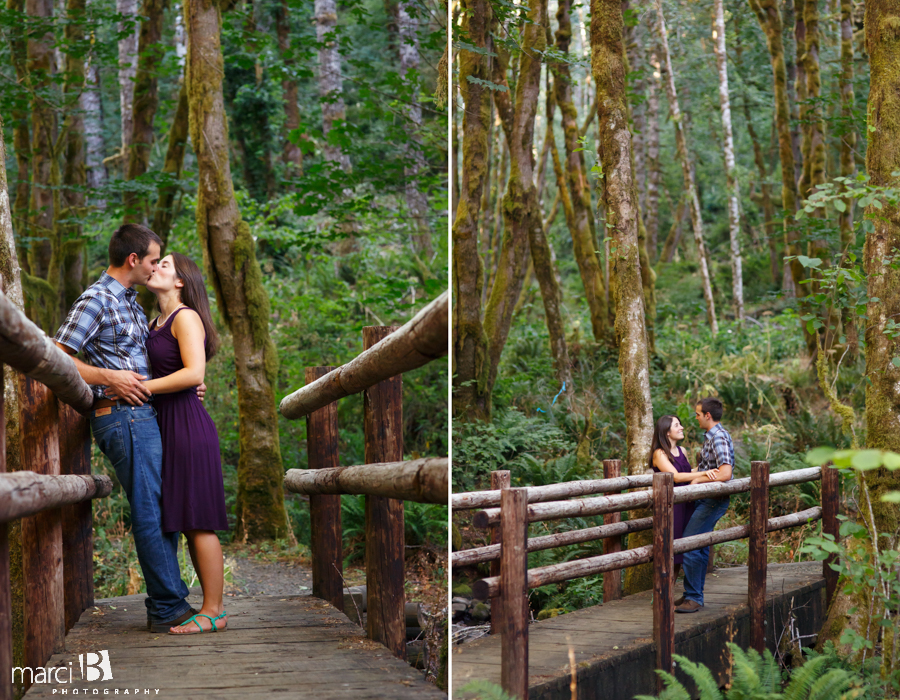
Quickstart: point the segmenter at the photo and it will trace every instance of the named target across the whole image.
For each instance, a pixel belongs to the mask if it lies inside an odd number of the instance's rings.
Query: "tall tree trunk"
[[[10,112],[14,125],[13,138],[13,148],[16,157],[17,171],[17,179],[15,189],[15,202],[12,217],[20,231],[26,232],[29,215],[31,165],[31,148],[29,123],[30,119],[28,98],[23,95],[22,105]],[[20,86],[27,86],[27,42],[24,35],[10,31],[10,54],[16,74],[16,79]],[[7,9],[13,12],[25,13],[25,0],[7,0]],[[27,266],[27,247],[19,243],[17,254],[22,264]]]
[[[188,136],[189,118],[188,92],[186,82],[182,80],[175,114],[170,127],[167,149],[162,172],[167,177],[177,181],[181,175]],[[174,182],[166,181],[157,188],[157,198],[152,221],[152,230],[164,241],[161,251],[164,255],[175,214],[175,198],[182,189]]]
[[[735,158],[728,81],[723,0],[715,0],[715,19],[716,35],[714,44],[717,61],[719,84],[719,98],[723,132],[723,140],[727,185],[729,193],[728,200],[729,225],[732,277],[732,292],[735,317],[739,323],[743,323],[744,309],[740,239],[740,221],[737,179],[735,169]]]
[[[121,129],[121,151],[113,160],[120,161],[124,171],[127,162],[133,131],[133,106],[135,82],[138,59],[138,47],[140,28],[140,22],[135,21],[130,29],[131,22],[121,21],[118,28],[125,35],[118,42],[118,72],[120,103]],[[116,0],[116,12],[125,17],[138,19],[138,0]]]
[[[337,6],[335,0],[315,0],[315,15],[319,62],[319,71],[318,75],[319,93],[322,103],[323,131],[325,142],[323,148],[324,155],[327,160],[336,163],[344,170],[350,170],[349,156],[342,151],[340,147],[330,143],[328,138],[335,122],[342,121],[346,118],[345,106],[343,98],[341,57],[339,51],[339,42],[336,35],[337,27]]]
[[[782,28],[782,55],[785,68],[787,84],[787,94],[789,106],[791,147],[793,156],[793,178],[795,183],[799,183],[802,172],[802,163],[800,118],[797,93],[796,89],[798,76],[798,57],[803,48],[798,46],[794,32],[795,24],[795,9],[794,0],[784,0],[784,10]],[[763,2],[762,7],[768,12],[768,6]],[[782,16],[779,9],[779,22]]]
[[[459,88],[466,108],[462,110],[463,132],[462,183],[458,198],[452,232],[453,319],[453,344],[454,419],[461,420],[490,420],[491,398],[488,383],[488,340],[481,317],[484,278],[483,265],[478,248],[478,225],[487,169],[488,134],[490,115],[490,92],[485,86],[491,75],[491,6],[488,0],[463,0],[462,31],[468,42],[485,53],[463,50],[459,51]]]
[[[153,123],[158,105],[158,72],[163,54],[161,39],[165,0],[143,0],[140,14],[141,18],[138,47],[138,57],[133,96],[132,134],[130,140],[130,147],[126,155],[125,180],[134,180],[146,173],[149,167],[151,149],[154,139]],[[126,190],[124,194],[124,222],[146,222],[148,218],[148,203],[136,192]]]
[[[235,537],[236,541],[254,541],[284,537],[288,534],[282,484],[283,471],[274,396],[278,359],[268,329],[270,307],[249,226],[243,222],[234,196],[228,151],[228,136],[223,93],[224,64],[220,42],[220,11],[218,5],[207,0],[185,0],[185,20],[188,37],[187,78],[191,139],[198,162],[198,197],[196,212],[198,234],[203,247],[208,276],[213,283],[222,317],[232,332],[238,395],[240,449]]]
[[[879,298],[867,304],[867,324],[865,333],[867,449],[900,451],[900,369],[891,362],[900,350],[898,338],[888,334],[888,321],[900,316],[900,272],[887,262],[900,245],[900,208],[883,200],[883,209],[869,208],[866,213],[873,226],[866,236],[864,266],[868,282],[867,292],[870,298]],[[892,174],[900,170],[900,121],[896,118],[900,105],[900,53],[897,49],[900,23],[900,4],[895,0],[868,0],[865,9],[865,37],[871,72],[868,102],[868,145],[866,151],[866,169],[873,187],[894,187],[898,179]],[[894,504],[880,501],[885,492],[900,490],[900,472],[881,469],[865,473],[869,499],[863,503],[864,492],[860,497],[861,513],[869,528],[881,535],[881,542],[895,540],[900,527],[900,509]],[[847,594],[839,587],[819,640],[820,645],[829,640],[841,647],[839,640],[845,629],[852,629],[863,636],[867,629],[877,630],[881,620],[887,613],[876,608],[869,619],[870,601],[868,596]],[[883,676],[889,677],[893,648],[885,634]],[[872,518],[865,514],[870,502]]]
[[[104,148],[103,139],[103,115],[99,71],[95,61],[87,67],[86,86],[80,97],[80,104],[83,114],[84,126],[85,148],[86,183],[91,193],[90,202],[95,206],[102,210],[106,208],[106,200],[99,191],[106,186],[107,178],[107,171],[103,159]]]
[[[854,104],[853,79],[853,66],[854,56],[853,43],[852,0],[840,0],[841,71],[839,79],[839,87],[841,98],[841,115],[843,126],[840,142],[840,176],[850,178],[855,172],[853,153],[856,146],[856,136],[852,115]],[[844,199],[846,210],[838,214],[841,237],[841,245],[844,249],[855,243],[855,234],[853,228],[853,198]]]
[[[281,82],[285,109],[284,142],[282,153],[282,161],[286,167],[285,174],[288,179],[298,177],[303,174],[303,153],[301,147],[290,139],[290,134],[300,127],[300,116],[297,81],[292,74],[296,63],[290,43],[290,16],[288,4],[288,0],[282,0],[276,12],[276,27],[279,47],[284,65],[284,74]]]
[[[639,216],[634,180],[625,83],[624,24],[621,0],[591,0],[591,41],[592,73],[598,94],[598,111],[599,131],[598,152],[603,174],[603,188],[607,227],[612,239],[615,279],[615,328],[619,349],[619,366],[622,382],[626,423],[626,474],[638,474],[647,471],[654,420],[649,385],[649,355],[640,267],[638,234]],[[643,580],[632,587],[643,588]]]
[[[744,95],[743,104],[744,115],[754,152],[754,160],[759,177],[760,187],[760,199],[764,222],[764,228],[770,255],[770,266],[773,284],[779,286],[781,285],[782,270],[781,259],[778,254],[776,245],[775,214],[770,185],[767,180],[768,176],[768,171],[759,139],[752,122],[752,116],[748,101]]]
[[[648,252],[652,263],[657,259],[659,244],[659,192],[661,177],[661,170],[659,156],[659,94],[661,74],[655,46],[650,55],[650,63],[647,82],[647,156],[646,160],[647,168],[647,186],[646,209],[642,210],[646,223]]]
[[[0,283],[2,283],[2,291],[17,309],[24,310],[24,300],[21,282],[21,273],[17,253],[14,233],[13,214],[10,205],[6,166],[6,150],[3,132],[5,127],[0,113]],[[9,385],[13,372],[5,372],[4,381]],[[7,406],[7,422],[16,413]]]
[[[505,134],[510,156],[510,174],[503,202],[505,228],[495,277],[484,316],[484,325],[489,341],[489,357],[488,392],[492,391],[497,375],[500,358],[508,336],[514,308],[519,296],[526,267],[529,241],[542,224],[534,182],[534,157],[533,150],[535,119],[539,97],[541,69],[540,54],[546,46],[547,3],[543,0],[529,0],[528,22],[524,29],[514,97],[510,93],[506,75],[506,52],[497,45],[493,69],[493,82],[506,86],[506,91],[495,90],[493,97]],[[531,257],[537,267],[539,257]]]
[[[598,253],[595,246],[596,236],[594,228],[593,210],[582,149],[579,143],[579,130],[576,111],[572,98],[572,79],[568,62],[560,62],[553,67],[555,101],[560,107],[566,154],[565,179],[559,180],[560,171],[555,170],[568,226],[572,237],[575,256],[581,277],[590,314],[594,341],[600,343],[606,339],[608,312],[606,306],[603,279]],[[570,0],[560,0],[557,13],[558,29],[556,33],[556,48],[562,55],[568,55],[571,37]],[[552,130],[552,120],[548,115],[548,139],[553,139]],[[551,149],[556,149],[555,140],[550,140]],[[559,155],[554,155],[554,167]]]
[[[660,42],[661,57],[666,69],[666,85],[670,111],[675,130],[676,143],[689,204],[695,241],[698,249],[700,271],[704,297],[706,302],[708,322],[714,335],[718,333],[718,328],[703,232],[702,214],[696,186],[690,163],[682,114],[679,105],[665,22],[661,4],[657,3],[657,26]]]
[[[660,261],[667,263],[671,263],[673,259],[682,235],[682,223],[687,213],[687,208],[685,204],[685,198],[681,197],[678,202],[670,230],[665,241],[660,257]]]

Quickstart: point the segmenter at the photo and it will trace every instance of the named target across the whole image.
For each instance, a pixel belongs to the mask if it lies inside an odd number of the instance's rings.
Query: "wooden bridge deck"
[[[653,630],[652,593],[648,591],[622,599],[531,624],[529,628],[529,700],[571,699],[569,648],[574,650],[578,700],[630,700],[637,694],[655,695],[655,648],[652,641]],[[744,648],[749,647],[749,608],[747,604],[747,567],[717,569],[707,577],[704,609],[696,613],[675,616],[675,653],[709,665],[723,683],[727,677],[729,657],[725,642],[734,641]],[[792,606],[800,635],[817,634],[824,619],[824,582],[821,562],[768,565],[766,625],[767,644],[772,650]],[[471,680],[480,679],[500,683],[500,635],[493,635],[474,642],[454,647],[452,653],[453,688],[455,692]],[[683,586],[679,583],[674,597],[681,596]]]
[[[47,667],[67,666],[72,662],[74,683],[35,685],[24,696],[29,700],[60,696],[61,690],[90,689],[90,694],[124,695],[125,690],[148,697],[188,699],[249,699],[273,696],[326,700],[350,698],[447,699],[447,695],[423,680],[422,674],[394,656],[382,645],[365,638],[364,631],[331,605],[312,596],[261,596],[225,598],[230,621],[226,633],[209,633],[181,637],[147,632],[144,594],[95,601],[97,607],[86,610],[66,638],[66,653],[52,655]],[[82,683],[77,654],[108,649],[113,680]],[[192,594],[188,601],[199,610],[201,598]]]

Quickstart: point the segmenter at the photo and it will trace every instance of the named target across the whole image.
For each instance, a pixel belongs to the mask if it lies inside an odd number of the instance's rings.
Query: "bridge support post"
[[[673,588],[674,556],[673,545],[674,523],[674,474],[662,472],[653,474],[653,574],[654,584],[653,607],[653,622],[654,640],[656,644],[656,667],[669,673],[673,673],[674,631],[674,601]],[[657,677],[657,692],[661,694],[664,689],[664,683],[661,677]]]
[[[0,523],[0,669],[9,669],[13,668],[12,645],[11,592],[9,547],[7,523]],[[3,389],[4,385],[4,365],[0,362],[0,474],[6,473],[6,425]],[[11,677],[6,677],[4,673],[0,678],[0,700],[13,700],[13,688],[11,682]]]
[[[491,490],[498,490],[509,489],[511,482],[511,472],[508,470],[497,470],[491,472]],[[495,634],[498,630],[502,629],[502,606],[499,600],[495,600],[492,605],[491,612],[491,634]],[[501,526],[498,524],[490,526],[490,540],[491,544],[500,544],[502,540]],[[499,576],[501,564],[499,559],[490,562],[490,576]]]
[[[767,530],[769,499],[769,463],[765,461],[752,461],[751,467],[749,555],[748,560],[748,593],[750,613],[750,646],[761,654],[766,647],[765,628],[766,590],[767,574]]]
[[[312,595],[327,601],[339,609],[343,608],[341,495],[311,495],[310,499],[312,577]],[[338,445],[337,403],[332,403],[311,413],[306,417],[307,433],[308,467],[312,469],[339,467]],[[305,380],[307,385],[332,371],[334,366],[305,367]]]
[[[25,620],[24,665],[34,668],[44,666],[52,654],[64,651],[65,621],[62,537],[62,516],[60,508],[23,518],[21,522],[23,561]],[[19,376],[21,404],[21,429],[22,465],[27,465],[36,472],[51,475],[60,475],[59,428],[57,399],[44,384],[24,376]]]
[[[621,583],[622,573],[621,569],[603,573],[603,602],[621,599]],[[613,459],[603,460],[604,479],[621,477],[621,460]],[[615,536],[604,539],[604,555],[622,551],[622,536]],[[604,524],[619,523],[622,515],[618,512],[605,514],[603,518]]]
[[[382,643],[398,657],[406,659],[405,631],[404,506],[403,501],[379,496],[365,496],[366,571],[367,583],[367,631],[370,638]],[[365,463],[397,462],[403,460],[402,376],[398,375],[374,385],[364,392]],[[398,329],[390,326],[363,327],[364,349],[368,349]]]
[[[527,573],[527,490],[523,488],[508,488],[501,492],[501,528],[503,545],[501,551],[500,606],[502,611],[501,642],[501,686],[506,693],[521,700],[528,700],[528,626],[529,618]]]
[[[838,470],[828,464],[821,468],[822,529],[823,534],[831,534],[837,543],[840,539],[840,535],[837,517],[840,505],[840,475]],[[831,564],[836,563],[838,558],[836,554],[830,554],[823,562],[823,575],[826,586],[826,612],[829,608],[834,598],[839,578],[839,573],[831,568]]]

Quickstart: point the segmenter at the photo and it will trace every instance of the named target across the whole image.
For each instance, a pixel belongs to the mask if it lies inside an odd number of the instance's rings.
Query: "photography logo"
[[[89,652],[78,655],[78,666],[76,670],[72,661],[68,665],[46,668],[16,667],[12,669],[12,683],[25,683],[29,685],[54,683],[59,684],[69,684],[80,681],[86,682],[107,681],[113,680],[108,649],[95,652]],[[74,674],[80,669],[80,679]]]
[[[102,650],[98,652],[89,652],[85,654],[79,654],[79,664],[81,668],[82,679],[88,682],[113,680],[113,676],[110,665],[108,650]]]

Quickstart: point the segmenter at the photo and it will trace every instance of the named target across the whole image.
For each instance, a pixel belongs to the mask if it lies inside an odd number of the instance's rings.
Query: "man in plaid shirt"
[[[732,438],[720,422],[723,414],[723,404],[718,398],[709,397],[700,401],[694,409],[699,426],[706,430],[706,438],[702,447],[698,472],[705,472],[706,479],[699,479],[692,483],[703,483],[707,480],[724,482],[733,479],[734,452]],[[684,579],[684,595],[676,601],[676,613],[691,613],[700,610],[704,603],[703,593],[709,557],[709,546],[684,553],[683,563]],[[730,496],[701,499],[695,502],[695,509],[683,532],[683,538],[713,531],[717,522],[728,511]]]
[[[189,590],[181,578],[177,557],[179,533],[163,533],[161,518],[161,482],[162,448],[156,413],[143,380],[150,378],[150,367],[145,344],[148,333],[147,319],[137,300],[136,284],[146,284],[156,270],[160,257],[161,240],[147,227],[126,223],[114,232],[109,245],[109,268],[77,300],[55,337],[56,344],[70,355],[85,382],[92,386],[95,401],[90,417],[92,433],[102,451],[111,462],[130,504],[132,532],[147,591],[148,630],[162,633],[196,613],[186,601]],[[110,388],[118,399],[108,399],[104,391]],[[80,351],[89,362],[74,357]]]

